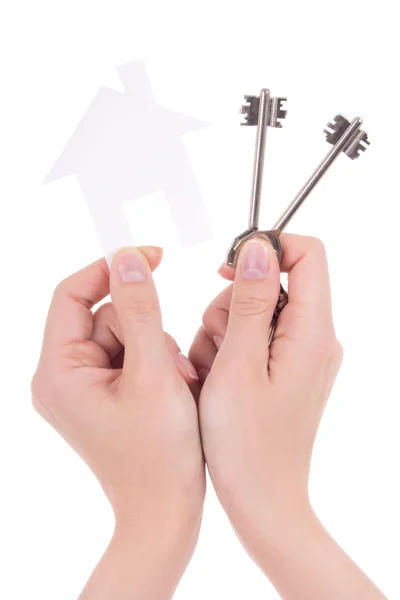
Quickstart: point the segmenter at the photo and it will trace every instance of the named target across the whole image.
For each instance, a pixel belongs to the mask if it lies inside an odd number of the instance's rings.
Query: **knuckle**
[[[110,302],[104,305],[104,311],[99,318],[99,322],[104,325],[111,330],[114,336],[123,344],[124,342],[124,337],[123,332],[121,328],[121,324],[113,304]]]
[[[119,324],[115,309],[112,302],[107,302],[99,307],[97,311],[96,311],[94,315],[94,319],[97,325],[108,325],[113,331],[117,329]]]
[[[232,307],[232,312],[237,316],[241,317],[258,316],[263,315],[267,313],[272,311],[272,304],[270,300],[265,298],[253,295],[254,296],[240,296],[236,298],[234,303]]]
[[[40,374],[37,371],[33,376],[31,382],[31,402],[34,410],[40,414],[42,414],[43,410],[44,403],[43,399],[44,393],[44,388],[42,378]]]
[[[204,328],[208,329],[210,324],[214,321],[214,310],[212,307],[208,307],[204,313],[202,319],[202,324]]]
[[[153,299],[131,299],[130,301],[122,305],[121,309],[128,321],[133,322],[147,322],[153,320],[156,315],[158,314],[159,308],[157,300]]]
[[[333,332],[331,335],[326,338],[323,342],[323,349],[325,354],[331,361],[336,363],[339,357],[339,353],[338,342]]]
[[[85,306],[90,309],[93,307],[93,303],[87,298],[73,291],[76,286],[76,281],[74,275],[70,275],[58,283],[53,293],[53,299],[62,298],[69,298],[70,300],[77,301]]]
[[[31,383],[31,392],[33,397],[38,397],[42,390],[41,381],[40,375],[39,375],[38,371],[36,371],[32,378]]]
[[[225,327],[226,329],[226,323],[228,319],[228,312],[221,309],[217,307],[210,306],[203,315],[202,322],[203,327],[205,328],[207,332],[212,333],[216,331]]]
[[[46,418],[48,414],[58,410],[60,403],[59,399],[65,396],[65,377],[51,368],[44,365],[38,367],[32,378],[30,387],[31,391],[31,402],[33,407],[42,417]]]
[[[53,296],[55,297],[62,296],[66,294],[69,286],[68,282],[68,278],[65,279],[59,282],[54,290]]]
[[[115,310],[113,305],[112,302],[106,302],[100,306],[97,312],[100,316],[108,318],[113,319],[115,318]]]
[[[164,369],[156,369],[152,370],[141,368],[137,368],[133,373],[123,374],[120,385],[118,389],[118,394],[120,398],[128,397],[129,398],[134,397],[136,402],[156,400],[158,401],[168,395],[170,391],[171,381],[170,373],[166,373]],[[175,388],[172,392],[176,392]]]
[[[63,362],[68,365],[69,368],[82,367],[95,367],[101,364],[104,355],[102,349],[95,343],[89,340],[84,340],[71,343],[66,345],[60,349],[60,357]],[[57,384],[57,378],[53,377],[53,383]]]
[[[68,294],[70,289],[71,289],[71,285],[73,281],[73,276],[69,275],[59,282],[56,287],[54,293],[57,294],[64,294],[62,295]]]
[[[338,366],[342,364],[344,356],[344,350],[342,345],[336,338],[336,341],[334,351],[335,361]]]
[[[319,238],[311,236],[309,236],[308,239],[308,245],[310,250],[321,254],[324,255],[326,254],[326,249],[324,243]]]
[[[343,355],[343,350],[335,335],[334,331],[326,331],[315,337],[311,348],[309,348],[316,361],[323,363],[328,362],[338,366],[341,364]]]
[[[42,408],[43,406],[41,402],[38,398],[36,395],[35,397],[32,393],[31,400],[32,406],[36,413],[37,413],[40,415],[43,413]]]

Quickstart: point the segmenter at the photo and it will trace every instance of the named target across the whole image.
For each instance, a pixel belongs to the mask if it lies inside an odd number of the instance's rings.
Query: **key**
[[[365,131],[361,130],[362,120],[357,117],[350,122],[347,118],[339,113],[327,126],[324,131],[327,140],[333,147],[292,201],[273,227],[272,231],[264,232],[264,235],[270,239],[275,238],[275,243],[274,248],[280,262],[282,257],[282,248],[280,242],[279,237],[299,208],[342,151],[353,160],[358,158],[367,148],[370,143],[368,139],[368,135]],[[269,344],[272,342],[275,331],[278,318],[281,311],[288,302],[288,296],[281,284],[279,299],[272,320],[270,332]],[[279,246],[279,250],[275,249]]]
[[[258,214],[254,209],[254,194],[252,194],[252,200],[250,218],[250,226],[252,222],[252,217],[256,215],[255,226],[234,240],[227,257],[227,264],[236,267],[238,256],[243,243],[251,237],[260,237],[269,240],[277,255],[279,262],[281,262],[283,252],[280,240],[280,235],[308,196],[342,151],[353,160],[358,158],[367,148],[370,143],[366,132],[361,130],[362,118],[354,118],[351,122],[340,113],[323,129],[327,140],[333,147],[292,201],[270,231],[258,231]],[[279,299],[272,319],[269,338],[269,345],[273,339],[279,314],[289,301],[287,293],[281,284]],[[255,110],[253,107],[253,115]]]
[[[352,159],[356,159],[360,156],[361,152],[365,151],[370,143],[368,139],[368,134],[360,129],[363,122],[359,117],[355,118],[350,122],[344,115],[339,114],[328,124],[324,130],[327,141],[334,146],[308,180],[275,224],[273,230],[280,234],[285,228],[304,201],[339,155],[342,151]]]
[[[277,97],[272,98],[269,90],[263,88],[260,92],[260,96],[245,96],[246,104],[241,107],[241,113],[245,115],[244,122],[240,125],[249,126],[257,126],[257,131],[253,172],[253,176],[248,229],[237,237],[233,242],[228,253],[227,263],[231,265],[236,266],[240,249],[246,240],[256,235],[261,235],[258,230],[263,175],[267,132],[267,126],[278,128],[282,127],[281,121],[286,117],[287,111],[282,107],[287,98]]]

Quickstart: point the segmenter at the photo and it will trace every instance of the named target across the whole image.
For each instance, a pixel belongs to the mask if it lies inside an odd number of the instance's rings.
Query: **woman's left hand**
[[[115,535],[107,551],[84,591],[81,599],[135,598],[160,600],[170,598],[194,550],[200,526],[205,490],[205,478],[196,404],[187,384],[198,377],[189,361],[181,356],[175,342],[163,333],[160,307],[151,272],[160,261],[161,253],[156,249],[124,249],[114,259],[110,275],[103,259],[68,278],[57,287],[49,312],[40,361],[32,382],[33,403],[38,412],[57,430],[88,464],[100,482],[114,510],[116,521]],[[110,292],[114,308],[103,306],[93,315],[91,308]]]

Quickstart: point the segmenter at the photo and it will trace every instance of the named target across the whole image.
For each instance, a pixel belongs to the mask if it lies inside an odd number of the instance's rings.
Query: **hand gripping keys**
[[[258,226],[266,137],[266,130],[268,126],[281,127],[280,120],[286,117],[286,111],[281,107],[286,98],[271,98],[269,90],[262,89],[259,97],[244,96],[248,103],[242,107],[241,112],[246,115],[246,121],[241,125],[257,125],[257,132],[249,222],[249,228],[234,240],[227,255],[227,264],[236,268],[239,252],[245,241],[252,237],[266,238],[272,245],[280,263],[282,258],[282,248],[280,240],[280,235],[301,205],[342,151],[353,160],[359,157],[361,152],[365,151],[369,144],[367,133],[361,129],[362,119],[356,117],[351,121],[339,113],[325,129],[326,139],[333,147],[316,169],[275,224],[270,231],[259,231]],[[278,318],[281,311],[288,302],[288,295],[281,285],[278,302],[273,316],[268,343],[272,342]]]

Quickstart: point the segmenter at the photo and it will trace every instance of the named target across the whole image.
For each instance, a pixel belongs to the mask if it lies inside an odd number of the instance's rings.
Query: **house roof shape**
[[[170,145],[187,133],[208,127],[208,123],[180,113],[158,104],[152,90],[149,78],[143,61],[136,61],[118,67],[118,73],[124,88],[123,92],[103,86],[99,89],[63,150],[43,181],[47,183],[75,174],[79,177],[84,171],[88,164],[103,169],[112,169],[116,156],[124,163],[124,157],[129,157],[129,172],[139,172],[143,170],[143,163],[149,151],[154,153],[161,149],[167,152]],[[122,175],[119,167],[118,176]],[[131,160],[136,159],[136,163]]]

